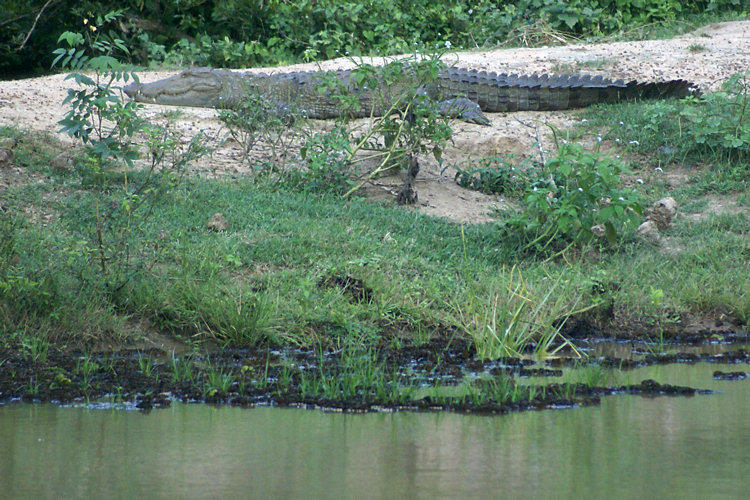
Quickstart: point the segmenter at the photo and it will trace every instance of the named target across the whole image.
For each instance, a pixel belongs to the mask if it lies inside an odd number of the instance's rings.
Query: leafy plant
[[[750,161],[750,71],[745,71],[734,75],[722,85],[721,91],[704,95],[699,98],[688,99],[682,106],[680,116],[687,121],[687,132],[694,140],[694,148],[705,150],[734,161]]]
[[[344,126],[338,126],[327,132],[320,132],[309,137],[300,151],[301,157],[305,162],[307,168],[289,169],[284,173],[283,178],[286,184],[302,191],[330,192],[343,193],[351,187],[354,170],[351,160],[351,150],[350,137]]]
[[[186,164],[207,152],[200,136],[193,137],[185,148],[173,130],[148,124],[138,116],[140,106],[133,101],[123,99],[115,84],[137,79],[133,68],[120,62],[116,55],[129,53],[124,41],[100,29],[121,17],[123,13],[118,9],[85,23],[88,28],[82,33],[64,32],[57,41],[66,43],[69,48],[57,48],[53,64],[73,70],[66,78],[74,80],[80,89],[69,89],[63,104],[70,106],[60,130],[82,141],[88,158],[80,170],[84,181],[92,182],[100,190],[95,209],[91,240],[78,244],[68,252],[82,265],[81,275],[86,281],[103,282],[108,293],[116,294],[139,272],[155,263],[154,255],[147,248],[159,248],[156,244],[144,244],[139,230],[150,215],[156,199],[175,187]],[[105,184],[122,165],[130,169],[140,157],[135,138],[144,135],[150,162],[144,175],[123,175],[119,198],[110,196],[110,189]],[[94,72],[92,77],[82,71]],[[139,182],[133,182],[133,178],[140,178]]]
[[[264,163],[272,166],[271,170],[276,172],[275,166],[288,159],[292,144],[304,127],[306,122],[304,114],[293,108],[294,103],[289,103],[290,107],[280,109],[274,106],[267,97],[248,87],[245,98],[236,109],[223,110],[219,111],[219,118],[227,127],[232,137],[242,148],[243,160],[253,166],[258,162],[250,158],[250,154],[260,142],[271,149],[271,158]]]
[[[305,123],[304,112],[296,111],[297,101],[272,103],[249,87],[245,101],[238,110],[223,111],[220,115],[233,137],[243,148],[243,156],[246,160],[259,141],[274,145],[270,171],[278,173],[278,181],[300,190],[322,192],[336,192],[348,197],[375,177],[391,169],[402,168],[415,175],[418,168],[415,156],[428,153],[440,161],[443,147],[452,135],[447,116],[424,90],[430,88],[437,78],[441,65],[437,56],[424,60],[394,61],[382,67],[361,64],[349,73],[320,73],[314,77],[315,98],[326,101],[322,107],[337,108],[337,126],[330,130],[309,135],[299,149],[300,162],[283,169],[278,165],[289,153],[291,142],[282,140],[285,136],[293,139],[300,136],[288,130],[299,130]],[[352,130],[351,117],[371,114],[371,123],[362,129]]]
[[[87,146],[89,154],[100,172],[105,169],[105,162],[110,158],[124,161],[131,167],[138,154],[131,139],[143,124],[136,112],[140,106],[133,101],[124,101],[114,88],[116,82],[138,81],[132,67],[120,63],[116,56],[120,53],[128,55],[129,51],[123,40],[100,30],[102,26],[122,16],[122,10],[110,12],[91,23],[86,20],[87,29],[82,33],[63,32],[57,42],[66,42],[68,48],[59,48],[53,51],[56,57],[51,65],[74,70],[66,79],[73,79],[82,90],[69,89],[63,104],[71,107],[61,122],[61,131],[79,139]],[[95,72],[93,78],[81,71],[88,70]]]
[[[559,147],[556,155],[530,173],[530,179],[523,198],[524,210],[501,221],[499,225],[504,234],[521,233],[526,240],[523,249],[538,253],[544,253],[551,249],[589,243],[597,236],[596,232],[599,227],[610,243],[614,243],[618,238],[618,229],[634,224],[642,213],[641,196],[635,189],[621,188],[620,174],[631,174],[621,162],[611,157],[584,150],[581,145],[565,141]]]
[[[723,84],[720,91],[691,97],[678,101],[670,100],[641,103],[624,103],[616,105],[613,109],[618,116],[619,121],[594,109],[585,112],[588,125],[597,128],[606,127],[611,129],[603,136],[640,152],[653,151],[666,163],[676,161],[684,163],[709,162],[714,165],[707,183],[715,182],[717,176],[725,177],[737,187],[737,180],[747,179],[747,169],[743,168],[750,157],[750,121],[748,114],[750,99],[750,72],[741,72],[733,76]],[[618,121],[620,125],[611,126],[612,121]]]
[[[349,155],[352,162],[360,149],[367,152],[355,161],[361,162],[375,161],[376,167],[370,169],[363,179],[347,192],[345,196],[352,194],[366,183],[386,171],[398,167],[403,168],[412,181],[417,169],[416,157],[421,154],[431,154],[438,162],[442,162],[442,152],[446,143],[452,139],[452,130],[449,125],[450,115],[442,112],[426,90],[434,85],[442,66],[439,52],[423,59],[397,60],[377,69],[363,64],[352,71],[352,78],[358,87],[369,89],[371,93],[372,105],[383,110],[366,131],[357,137]],[[348,94],[342,94],[342,99],[346,99]],[[353,101],[352,106],[362,105]]]
[[[523,189],[528,180],[527,176],[523,172],[524,166],[513,163],[513,158],[495,157],[490,157],[472,161],[466,166],[455,166],[456,172],[455,179],[461,187],[472,189],[487,193],[500,193],[513,194]]]

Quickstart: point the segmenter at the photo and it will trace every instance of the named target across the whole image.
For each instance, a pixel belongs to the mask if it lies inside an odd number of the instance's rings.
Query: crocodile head
[[[232,93],[228,91],[228,71],[205,68],[197,68],[184,71],[172,77],[151,83],[132,83],[123,89],[128,96],[138,102],[167,105],[224,108],[232,104],[227,102]]]

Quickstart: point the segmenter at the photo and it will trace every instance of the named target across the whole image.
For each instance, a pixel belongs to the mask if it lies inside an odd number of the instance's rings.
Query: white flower
[[[448,39],[447,41],[446,39],[445,44],[446,49],[450,49],[451,47],[451,43]]]
[[[619,137],[618,139],[617,137],[615,140],[616,143],[619,143],[620,141]]]
[[[624,202],[625,200],[623,197],[619,197],[618,199],[619,201]]]
[[[470,15],[473,13],[473,9],[469,9],[467,12],[469,16]]]
[[[635,145],[639,145],[639,142],[636,140],[632,140],[628,142],[630,143],[628,144]]]
[[[580,186],[578,189],[579,192],[583,192],[583,190]]]
[[[624,125],[624,122],[622,121],[619,122],[620,125]]]
[[[598,142],[602,142],[602,138],[601,136],[597,136],[596,138]]]
[[[533,187],[533,191],[535,192],[539,189],[536,187],[537,186]]]
[[[562,144],[568,144],[567,140],[563,139],[561,139]]]
[[[584,119],[581,120],[581,123],[587,123],[588,121],[588,120],[584,118]]]
[[[637,181],[636,182],[639,184],[643,184],[645,182],[641,179],[639,178],[635,180]]]
[[[656,172],[663,173],[663,169],[660,167],[655,167],[654,170]]]

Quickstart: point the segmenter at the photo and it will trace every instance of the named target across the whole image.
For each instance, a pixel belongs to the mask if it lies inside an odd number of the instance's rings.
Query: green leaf
[[[82,44],[84,42],[84,38],[82,34],[68,31],[64,31],[59,37],[57,41],[58,44],[63,40],[67,42],[70,47],[75,47]]]
[[[609,221],[604,223],[605,231],[605,235],[609,243],[612,244],[616,243],[617,239],[617,233],[615,229],[613,224]]]

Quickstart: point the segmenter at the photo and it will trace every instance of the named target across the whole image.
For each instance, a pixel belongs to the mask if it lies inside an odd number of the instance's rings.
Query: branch
[[[25,46],[36,26],[38,21],[43,13],[50,4],[60,0],[47,0],[47,1],[38,13],[31,28],[27,34],[25,38],[21,44],[16,50],[18,51],[23,50]]]
[[[0,27],[1,27],[19,20],[31,14],[23,14],[14,18],[8,19],[1,22],[0,23]]]

